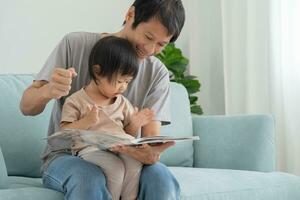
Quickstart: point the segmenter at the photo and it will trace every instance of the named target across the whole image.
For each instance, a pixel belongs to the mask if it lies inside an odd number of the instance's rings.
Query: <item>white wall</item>
[[[111,1],[99,0],[78,1],[72,0],[53,0],[49,1],[31,0],[0,0],[0,73],[34,73],[38,72],[53,48],[66,33],[77,31],[106,32],[113,32],[119,30],[122,24],[126,12],[132,2],[131,0],[109,0]]]
[[[187,56],[190,60],[190,64],[189,68],[191,74],[198,76],[199,79],[202,85],[200,89],[199,98],[200,105],[202,106],[205,114],[225,114],[224,95],[223,61],[222,48],[222,42],[221,1],[219,0],[184,0],[187,17],[185,28],[186,29],[182,37],[186,40],[182,49],[186,52]]]

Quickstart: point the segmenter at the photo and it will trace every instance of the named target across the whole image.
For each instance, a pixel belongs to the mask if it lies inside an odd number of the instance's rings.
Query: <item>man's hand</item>
[[[120,145],[110,148],[111,151],[118,153],[122,153],[128,155],[144,164],[153,164],[159,160],[160,158],[160,154],[165,150],[171,146],[172,146],[176,143],[174,142],[166,142],[168,143],[158,144],[160,145],[151,146],[147,144],[144,144],[140,146],[134,147],[135,146],[130,146]]]
[[[47,104],[51,99],[58,99],[68,94],[71,88],[72,77],[77,75],[74,68],[66,69],[59,68],[55,68],[50,81],[40,80],[34,81],[24,92],[20,104],[20,108],[21,112],[25,115],[36,115],[42,112]]]
[[[64,96],[68,95],[71,88],[72,78],[78,75],[77,74],[74,68],[65,69],[59,68],[55,68],[51,77],[51,79],[48,84],[45,85],[46,88],[47,86],[47,90],[43,90],[45,91],[44,96],[50,99],[59,99]]]

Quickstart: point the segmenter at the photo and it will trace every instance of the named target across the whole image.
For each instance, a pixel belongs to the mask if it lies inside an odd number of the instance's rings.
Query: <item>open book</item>
[[[71,129],[68,129],[55,133],[47,138],[49,143],[52,140],[70,141],[70,144],[73,139],[79,140],[84,143],[88,145],[96,145],[101,149],[105,150],[116,145],[132,145],[132,146],[144,144],[148,144],[152,145],[169,142],[175,141],[175,142],[191,140],[199,140],[199,136],[176,137],[172,136],[160,136],[144,137],[133,139],[129,139],[124,136],[120,135],[113,134],[105,132],[92,131],[82,130]]]

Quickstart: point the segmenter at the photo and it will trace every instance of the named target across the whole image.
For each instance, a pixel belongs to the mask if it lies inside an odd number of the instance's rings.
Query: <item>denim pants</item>
[[[45,187],[64,193],[65,199],[68,200],[111,200],[111,196],[106,186],[106,180],[101,168],[78,157],[66,154],[55,158],[43,172],[43,183]],[[176,200],[180,199],[180,189],[177,181],[165,165],[159,163],[151,165],[146,165],[143,167],[140,179],[139,193],[138,198],[140,200]]]

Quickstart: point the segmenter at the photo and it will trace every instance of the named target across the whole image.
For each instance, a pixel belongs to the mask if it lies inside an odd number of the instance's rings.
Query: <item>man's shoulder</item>
[[[67,41],[68,43],[73,44],[77,44],[88,43],[92,42],[93,43],[99,40],[101,36],[100,33],[86,32],[70,32],[65,35],[63,39]]]
[[[168,73],[168,69],[166,67],[158,58],[154,56],[151,56],[147,58],[144,61],[145,66],[145,70],[149,70],[151,69],[153,71],[163,73]]]
[[[100,33],[90,32],[70,32],[66,34],[65,37],[71,40],[81,39],[90,38],[100,37],[101,36]]]

